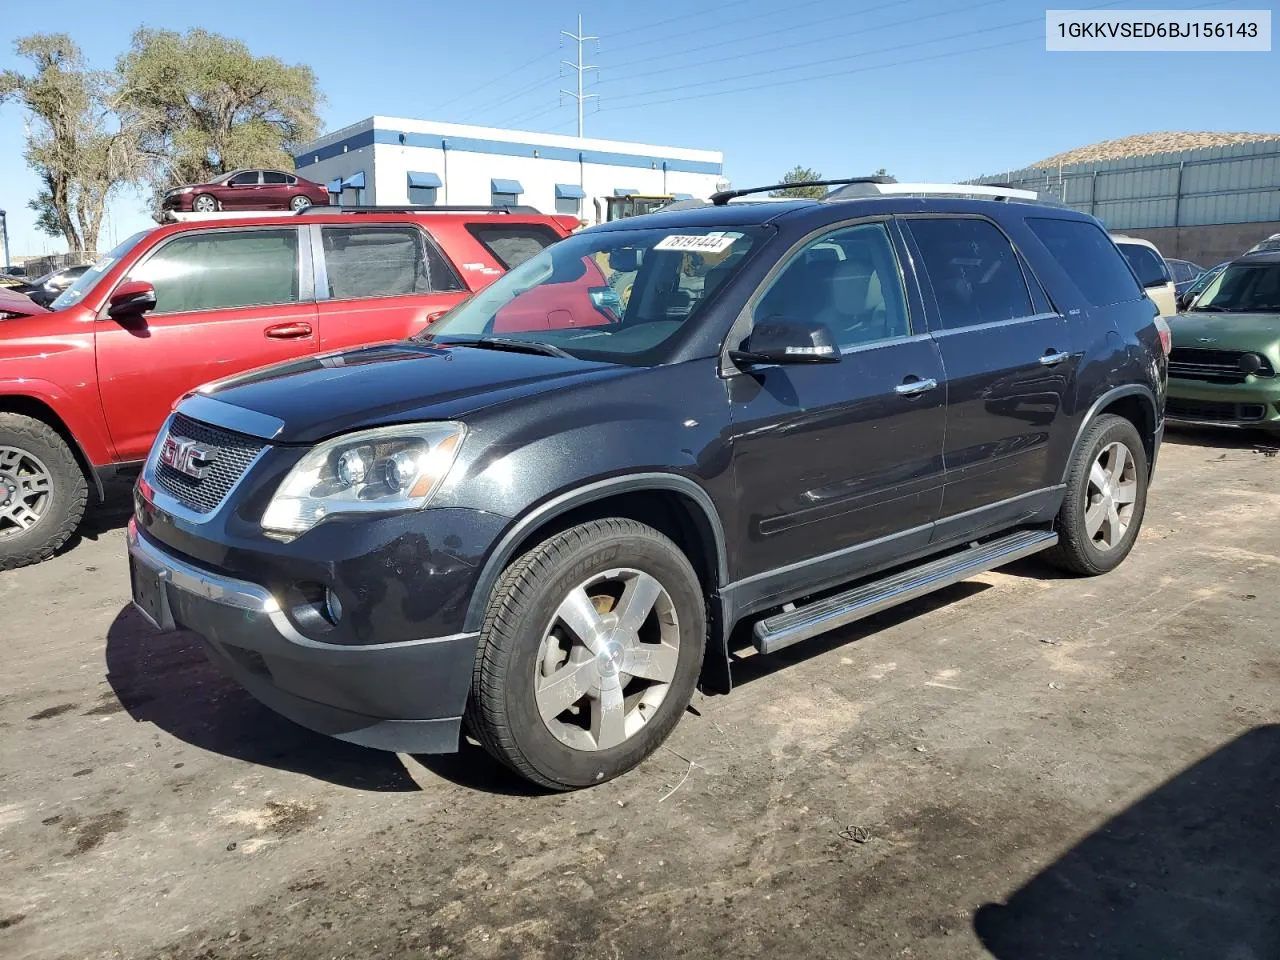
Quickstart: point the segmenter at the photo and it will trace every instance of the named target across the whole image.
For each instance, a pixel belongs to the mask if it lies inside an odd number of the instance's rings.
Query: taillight
[[[1155,320],[1156,327],[1158,332],[1163,352],[1166,357],[1170,355],[1172,347],[1171,330],[1166,320],[1161,316],[1157,316]]]

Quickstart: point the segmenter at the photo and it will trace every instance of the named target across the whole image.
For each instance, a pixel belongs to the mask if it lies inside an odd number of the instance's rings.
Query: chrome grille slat
[[[159,462],[155,464],[154,485],[174,498],[185,507],[199,514],[207,514],[217,509],[266,445],[263,441],[194,420],[179,413],[175,414],[169,428],[168,435],[177,439],[192,440],[217,451],[205,477],[197,479]]]

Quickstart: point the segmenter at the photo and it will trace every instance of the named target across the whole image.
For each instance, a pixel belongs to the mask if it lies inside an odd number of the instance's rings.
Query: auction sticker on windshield
[[[655,250],[668,250],[713,253],[719,253],[728,249],[740,235],[706,234],[708,235],[669,235],[653,246]]]

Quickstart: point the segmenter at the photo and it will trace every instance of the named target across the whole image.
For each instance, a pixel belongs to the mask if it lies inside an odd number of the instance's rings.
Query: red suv
[[[235,170],[213,179],[209,183],[183,186],[168,191],[161,200],[162,211],[190,211],[205,213],[220,211],[286,209],[301,210],[313,205],[326,205],[329,201],[328,187],[286,172],[274,170]]]
[[[53,311],[0,320],[0,571],[45,559],[70,537],[80,520],[91,488],[102,497],[102,478],[142,462],[174,400],[203,383],[281,361],[414,334],[462,300],[577,228],[577,218],[516,211],[439,209],[427,211],[314,210],[296,218],[254,217],[166,225],[136,234],[113,249],[52,303]],[[583,299],[599,298],[596,278],[583,278]]]

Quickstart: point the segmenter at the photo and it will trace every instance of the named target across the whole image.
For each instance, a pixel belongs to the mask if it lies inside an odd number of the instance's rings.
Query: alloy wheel
[[[215,212],[217,208],[216,202],[212,197],[206,196],[199,196],[193,203],[193,211],[204,213]]]
[[[34,527],[47,512],[53,489],[52,475],[43,462],[28,451],[16,447],[0,446],[0,538],[16,536]]]
[[[310,199],[304,196],[295,196],[290,202],[291,210],[298,211],[306,209],[312,205]]]
[[[674,680],[679,656],[679,623],[671,596],[656,578],[634,568],[608,570],[575,587],[562,601],[543,635],[535,668],[535,702],[543,722],[557,739],[576,750],[595,751],[616,747],[637,733],[656,713]]]
[[[1120,442],[1111,442],[1101,450],[1090,468],[1085,513],[1085,530],[1094,546],[1101,551],[1112,550],[1121,543],[1132,521],[1138,486],[1136,463],[1127,446]]]

